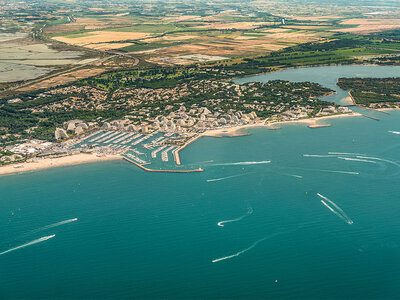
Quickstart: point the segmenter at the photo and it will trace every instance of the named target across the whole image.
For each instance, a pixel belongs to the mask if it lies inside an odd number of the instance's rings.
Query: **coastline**
[[[240,133],[241,130],[263,127],[271,129],[280,129],[279,128],[274,128],[274,125],[291,124],[321,125],[317,123],[324,120],[348,117],[362,116],[361,114],[354,112],[345,114],[341,114],[310,118],[301,119],[297,120],[277,121],[268,122],[264,121],[260,121],[256,123],[236,126],[216,129],[208,130],[200,134],[195,135],[184,144],[173,152],[174,159],[177,165],[181,165],[181,161],[179,152],[197,140],[202,137],[237,137],[249,135],[247,134]],[[124,158],[119,155],[98,156],[95,154],[81,153],[73,155],[56,158],[38,158],[36,161],[32,162],[17,163],[3,166],[0,166],[0,176],[39,170],[70,165],[76,165],[85,163],[106,161],[122,159]]]
[[[308,118],[296,120],[278,121],[274,121],[270,122],[262,121],[256,123],[216,129],[208,130],[200,134],[196,135],[190,139],[183,145],[174,151],[174,158],[177,165],[181,165],[181,162],[179,152],[197,140],[202,137],[237,137],[249,135],[238,132],[245,129],[264,127],[272,129],[281,129],[279,128],[274,128],[273,125],[292,124],[296,124],[296,123],[312,125],[319,125],[317,121],[347,117],[351,117],[362,116],[362,115],[356,112],[351,112],[351,113],[331,115],[327,116]],[[325,125],[320,127],[326,127]]]
[[[296,123],[312,125],[317,125],[319,121],[330,119],[361,116],[362,115],[356,112],[351,112],[351,113],[332,115],[319,117],[299,119],[299,120],[274,121],[271,122],[263,121],[257,123],[237,126],[206,131],[197,137],[221,137],[222,134],[228,137],[243,136],[239,131],[250,128],[265,127],[275,129],[279,129],[273,127],[274,125],[291,124],[296,124]]]
[[[7,175],[32,171],[40,170],[57,167],[72,165],[76,165],[85,163],[106,161],[122,159],[120,155],[98,156],[94,154],[81,153],[77,154],[55,158],[47,158],[37,159],[37,161],[31,162],[18,163],[2,166],[0,168],[0,175]]]

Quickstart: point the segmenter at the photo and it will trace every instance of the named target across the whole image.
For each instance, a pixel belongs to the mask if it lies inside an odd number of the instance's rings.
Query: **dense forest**
[[[400,78],[340,78],[338,82],[339,87],[345,90],[349,90],[353,98],[357,104],[368,105],[372,103],[391,102],[400,102]]]

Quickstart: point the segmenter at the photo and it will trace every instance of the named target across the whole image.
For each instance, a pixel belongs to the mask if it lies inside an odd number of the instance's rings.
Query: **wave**
[[[378,162],[369,160],[356,158],[342,157],[338,157],[338,159],[340,159],[348,161],[352,161],[363,162],[376,164]]]
[[[216,164],[213,166],[226,166],[243,165],[251,165],[264,164],[268,164],[272,162],[270,161],[251,161],[247,162],[243,162],[229,163]]]
[[[249,247],[234,254],[220,258],[212,260],[212,263],[214,263],[225,260],[233,258],[238,256],[252,249],[257,246],[260,242],[264,241],[277,235],[279,234],[274,234],[267,237],[261,238],[263,239],[258,240],[255,242],[250,246]]]
[[[344,221],[350,225],[354,223],[347,215],[337,204],[330,200],[326,197],[318,193],[317,194],[318,196],[323,199],[323,200],[320,201],[331,211],[340,218]],[[333,209],[329,204],[331,204],[334,208]],[[329,202],[329,203],[328,205],[325,201]]]
[[[222,224],[228,223],[235,222],[239,221],[252,214],[253,213],[253,209],[250,207],[249,206],[247,213],[237,218],[229,220],[221,221],[217,223],[218,226],[222,227],[226,226]]]
[[[356,156],[357,158],[364,159],[376,160],[386,162],[394,165],[398,167],[400,167],[400,164],[397,163],[393,161],[380,158],[367,156]]]
[[[55,235],[54,233],[53,235],[42,237],[40,238],[27,243],[16,247],[14,248],[12,248],[0,253],[0,255],[3,255],[10,252],[23,248],[39,243],[50,239],[56,236]]]
[[[241,174],[233,175],[225,177],[213,179],[209,179],[205,181],[207,182],[212,182],[224,180],[232,178],[244,176],[245,175],[249,173],[244,173],[246,174]]]
[[[398,131],[387,131],[394,134],[400,135],[400,132]]]
[[[73,222],[77,221],[79,219],[77,218],[72,218],[74,219],[70,219],[59,222],[42,227],[32,231],[32,233],[36,233],[42,231],[52,228],[56,227]]]

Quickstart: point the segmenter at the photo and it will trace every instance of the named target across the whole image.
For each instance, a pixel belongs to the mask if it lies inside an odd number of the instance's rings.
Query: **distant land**
[[[337,1],[334,6],[330,1],[272,1],[264,2],[242,1],[226,2],[184,1],[180,4],[168,0],[155,6],[153,1],[128,2],[107,4],[100,2],[23,1],[1,3],[3,13],[0,34],[0,165],[7,165],[90,152],[100,156],[130,154],[141,165],[147,164],[130,144],[144,145],[163,153],[164,162],[168,161],[168,152],[173,153],[176,161],[180,149],[206,132],[256,124],[260,125],[353,113],[348,106],[357,105],[379,108],[398,108],[398,90],[388,89],[397,78],[391,80],[341,79],[338,86],[350,91],[347,104],[332,103],[319,99],[334,92],[318,84],[310,82],[291,82],[280,80],[263,83],[235,84],[232,79],[290,68],[326,65],[360,65],[367,64],[393,66],[400,65],[400,8],[394,1],[356,1]],[[84,143],[89,137],[110,143]]]

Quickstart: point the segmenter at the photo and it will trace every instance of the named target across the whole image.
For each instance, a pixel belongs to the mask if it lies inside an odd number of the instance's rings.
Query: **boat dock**
[[[125,155],[139,164],[146,164],[147,162],[131,154],[128,153],[126,154]]]
[[[139,138],[143,135],[139,134],[138,134],[134,135],[135,136],[129,138],[126,140],[121,143],[123,144],[127,144],[138,138]]]
[[[153,151],[152,152],[151,154],[152,158],[156,158],[157,157],[157,153],[161,151],[162,150],[168,146],[165,145],[163,146],[162,146],[157,149]]]
[[[165,150],[161,153],[162,161],[167,162],[169,161],[168,154],[168,152],[174,148],[175,148],[175,146],[171,146]]]

